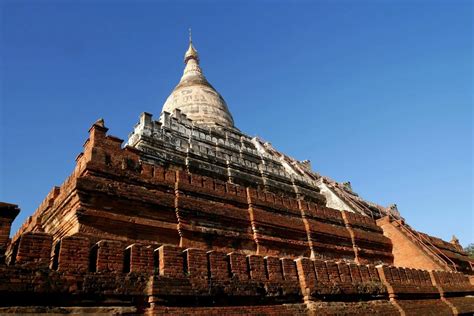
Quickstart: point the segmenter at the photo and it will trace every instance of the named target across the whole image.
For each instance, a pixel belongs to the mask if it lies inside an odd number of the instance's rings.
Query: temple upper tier
[[[129,137],[128,145],[136,148],[143,152],[143,159],[155,164],[167,164],[178,165],[192,173],[193,171],[237,184],[262,188],[271,192],[309,200],[340,210],[358,213],[377,219],[390,213],[399,219],[399,213],[393,205],[386,207],[369,202],[359,197],[348,183],[338,183],[313,171],[309,160],[299,161],[277,150],[268,142],[247,135],[236,128],[232,116],[224,99],[206,79],[199,64],[200,60],[198,53],[190,37],[189,46],[184,57],[185,68],[182,78],[164,104],[159,120],[153,121],[151,114],[144,113]]]

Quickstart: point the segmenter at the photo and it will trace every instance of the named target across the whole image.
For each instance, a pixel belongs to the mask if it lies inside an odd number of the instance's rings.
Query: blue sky
[[[111,134],[126,139],[143,110],[152,113],[157,117],[166,98],[177,83],[183,70],[183,55],[187,45],[187,29],[191,26],[205,75],[226,100],[240,129],[250,135],[258,135],[289,155],[301,160],[310,159],[315,170],[339,181],[351,181],[355,191],[368,200],[384,205],[397,203],[402,214],[414,228],[447,240],[455,233],[463,245],[474,242],[473,224],[473,47],[473,7],[470,1],[261,1],[256,3],[239,1],[166,2],[152,1],[1,1],[0,200],[19,204],[22,211],[14,223],[13,232],[32,213],[53,186],[61,184],[73,169],[75,156],[80,153],[90,125],[100,117],[104,117]]]

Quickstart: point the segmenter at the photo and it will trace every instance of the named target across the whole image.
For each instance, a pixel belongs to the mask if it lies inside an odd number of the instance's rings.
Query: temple
[[[165,102],[158,118],[143,112],[126,141],[110,135],[102,118],[93,124],[71,175],[59,187],[54,187],[34,213],[10,239],[10,226],[20,209],[15,205],[0,202],[0,314],[17,313],[52,314],[56,313],[155,315],[169,314],[282,315],[472,315],[474,311],[474,262],[463,250],[455,237],[450,243],[417,231],[405,222],[395,204],[383,206],[365,200],[355,192],[349,182],[339,183],[314,171],[309,161],[299,161],[279,151],[268,142],[247,135],[236,127],[227,103],[204,76],[198,53],[191,39],[184,58],[185,70],[179,82]]]

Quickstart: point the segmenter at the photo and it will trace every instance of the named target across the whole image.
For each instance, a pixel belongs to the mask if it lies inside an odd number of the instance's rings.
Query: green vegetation
[[[470,256],[468,257],[474,258],[474,243],[469,244],[466,248],[465,246],[464,251]]]

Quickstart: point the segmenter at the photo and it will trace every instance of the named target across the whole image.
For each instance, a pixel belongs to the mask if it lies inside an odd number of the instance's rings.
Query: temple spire
[[[189,29],[189,45],[188,49],[185,54],[184,63],[187,64],[187,62],[191,59],[197,60],[196,61],[198,64],[199,62],[199,57],[196,49],[194,48],[192,40],[192,32],[190,27]]]

